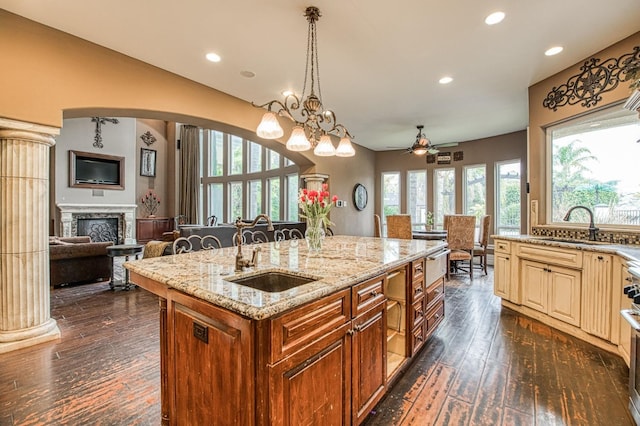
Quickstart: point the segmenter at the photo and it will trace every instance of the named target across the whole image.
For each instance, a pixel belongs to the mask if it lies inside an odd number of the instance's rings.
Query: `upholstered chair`
[[[480,261],[479,266],[483,271],[486,276],[487,274],[487,267],[488,241],[490,230],[491,216],[485,215],[480,218],[480,226],[478,240],[475,245],[473,252],[474,257],[479,257]]]
[[[462,266],[464,262],[468,262],[468,270],[470,278],[473,279],[473,257],[475,241],[475,224],[476,220],[475,216],[465,215],[446,215],[444,221],[447,227],[447,240],[450,250],[447,274],[447,279],[452,272],[457,273],[460,271],[467,271]]]
[[[387,237],[392,238],[408,239],[412,239],[412,235],[411,216],[407,214],[401,214],[399,215],[392,215],[386,216],[387,222]]]

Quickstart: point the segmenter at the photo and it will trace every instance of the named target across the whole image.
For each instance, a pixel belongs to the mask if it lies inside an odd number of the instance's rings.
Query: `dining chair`
[[[182,225],[186,224],[187,220],[187,216],[182,214],[181,214],[174,217],[174,228],[175,230],[179,230],[180,229],[180,225]]]
[[[473,279],[473,263],[475,239],[475,227],[476,217],[468,215],[448,215],[443,218],[446,225],[448,246],[451,251],[448,256],[447,280],[451,274],[460,271],[466,272],[465,268],[461,266],[462,262],[469,261],[468,268],[470,279]]]
[[[382,230],[381,220],[380,216],[378,214],[374,214],[374,237],[381,237],[382,235],[382,233],[381,228]]]
[[[412,233],[411,216],[407,214],[400,214],[398,215],[390,215],[386,216],[387,224],[387,237],[392,238],[409,239],[413,239]]]
[[[206,226],[216,226],[217,224],[217,216],[213,215],[212,215],[208,217],[206,221]]]
[[[487,274],[487,265],[488,245],[488,241],[490,229],[491,216],[485,215],[480,217],[480,226],[478,240],[475,245],[473,252],[474,257],[479,257],[480,261],[479,266],[483,271],[486,276]]]

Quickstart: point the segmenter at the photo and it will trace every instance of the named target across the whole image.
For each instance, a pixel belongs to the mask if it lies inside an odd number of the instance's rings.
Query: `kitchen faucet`
[[[596,234],[599,228],[595,227],[594,220],[594,216],[593,211],[589,208],[585,206],[578,205],[578,206],[571,207],[565,215],[563,219],[565,221],[569,221],[570,216],[572,212],[576,209],[583,209],[587,211],[589,215],[590,219],[589,228],[588,227],[589,233],[589,241],[596,241]]]
[[[274,229],[270,217],[265,214],[260,214],[250,223],[245,222],[238,216],[234,224],[237,229],[236,236],[236,244],[238,248],[236,256],[235,269],[236,272],[241,272],[244,267],[251,267],[256,265],[257,257],[260,248],[255,248],[251,260],[244,259],[242,252],[243,230],[245,228],[254,228],[260,219],[265,219],[267,222],[267,231],[273,231]]]

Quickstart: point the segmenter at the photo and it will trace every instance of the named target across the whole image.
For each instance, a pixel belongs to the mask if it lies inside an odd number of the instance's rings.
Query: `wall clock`
[[[366,207],[368,200],[368,196],[366,188],[362,184],[357,184],[355,185],[353,194],[354,204],[357,210],[361,211]]]

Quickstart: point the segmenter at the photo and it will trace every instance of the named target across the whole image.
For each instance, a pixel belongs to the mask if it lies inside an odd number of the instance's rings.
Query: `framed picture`
[[[140,175],[145,176],[156,177],[156,150],[141,148],[141,152]]]
[[[368,196],[366,188],[361,184],[355,184],[353,195],[354,200],[354,204],[357,210],[362,211],[366,206],[368,202]]]

